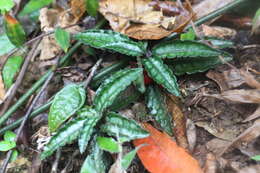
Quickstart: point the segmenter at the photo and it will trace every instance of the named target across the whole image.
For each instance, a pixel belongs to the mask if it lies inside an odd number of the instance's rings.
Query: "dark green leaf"
[[[120,144],[112,138],[104,137],[97,137],[97,142],[100,148],[106,151],[113,153],[121,152],[122,149]]]
[[[70,34],[66,31],[60,28],[57,28],[55,31],[55,39],[59,46],[60,46],[66,53],[70,45]]]
[[[250,158],[257,161],[260,161],[260,155],[257,155],[252,157]]]
[[[67,144],[67,143],[71,143],[73,141],[79,136],[81,131],[84,126],[85,122],[87,121],[86,117],[78,117],[75,119],[70,121],[66,124],[60,129],[58,131],[51,139],[48,144],[44,147],[44,151],[41,154],[41,158],[42,160],[51,155],[54,151],[63,146]]]
[[[13,83],[14,78],[16,74],[19,70],[21,66],[23,61],[23,57],[19,56],[13,56],[9,58],[8,59],[3,68],[2,74],[3,76],[3,80],[6,88],[10,88]]]
[[[7,13],[4,16],[4,25],[5,31],[11,43],[18,47],[22,46],[26,40],[26,35],[24,30],[22,26],[15,18],[11,16]]]
[[[98,0],[86,0],[86,9],[89,15],[94,16],[94,18],[97,14],[98,9],[99,5],[99,4]]]
[[[128,119],[118,114],[111,112],[106,115],[106,122],[105,124],[101,126],[102,131],[107,133],[108,135],[116,137],[121,142],[129,141],[135,139],[148,137],[147,136],[150,134],[144,130],[133,120]]]
[[[112,31],[108,30],[98,30],[92,29],[94,30],[88,30],[84,32],[73,35],[75,39],[95,48],[110,50],[131,56],[141,56],[146,53],[145,52],[146,48],[144,43],[142,42],[137,42],[133,41],[127,37],[117,32]]]
[[[90,153],[86,158],[81,168],[81,169],[80,173],[106,173],[106,170],[108,166],[109,165],[108,160],[103,150],[100,149],[96,141],[96,138],[94,138],[91,143]]]
[[[186,40],[185,41],[177,40],[173,40],[175,41],[170,41],[159,44],[155,46],[152,50],[153,57],[154,56],[161,58],[169,58],[188,57],[204,57],[217,56],[222,55],[222,52],[212,48],[205,44],[198,42]]]
[[[14,7],[15,3],[14,4],[13,0],[1,0],[0,3],[0,10],[3,15],[4,12],[8,12],[9,11]]]
[[[0,141],[0,151],[7,151],[12,149],[16,147],[16,143],[13,141]]]
[[[56,94],[53,100],[48,117],[48,125],[50,129],[51,132],[55,131],[60,125],[70,117],[78,110],[82,107],[85,102],[86,95],[85,94],[85,90],[82,86],[74,84],[69,84]]]
[[[124,90],[128,86],[135,80],[136,80],[141,73],[142,73],[142,69],[138,68],[132,69],[127,69],[119,71],[115,73],[110,77],[104,81],[100,87],[98,89],[96,93],[96,95],[94,99],[94,103],[95,107],[98,112],[101,112],[113,103],[113,102],[120,92]]]
[[[0,35],[0,43],[1,47],[0,52],[0,56],[5,55],[3,54],[9,53],[12,49],[16,48],[15,47],[10,41],[6,34],[2,34],[4,35]]]
[[[96,124],[100,119],[101,117],[94,109],[87,107],[80,109],[79,112],[77,114],[82,117],[85,117],[86,119],[86,121],[82,130],[81,131],[78,141],[79,145],[79,149],[82,154],[85,150],[87,146],[94,129],[94,128]]]
[[[195,40],[196,36],[194,31],[191,27],[188,32],[181,34],[180,38],[182,41],[185,40]]]
[[[165,131],[170,135],[172,135],[172,128],[173,126],[171,122],[172,120],[167,110],[166,103],[166,99],[159,89],[157,88],[159,87],[154,87],[150,86],[147,90],[146,100],[147,104],[148,109],[149,107],[150,113],[156,121],[161,127],[164,131]]]
[[[177,61],[173,61],[173,64],[169,67],[171,67],[175,75],[182,75],[186,73],[189,74],[191,74],[199,72],[203,72],[211,68],[217,67],[215,66],[217,65],[225,63],[218,57],[210,57],[206,58],[205,57],[201,58],[194,58],[186,59],[186,58],[175,60]],[[232,57],[227,54],[223,58],[224,61],[228,61],[232,60]]]
[[[139,91],[142,93],[144,93],[146,89],[145,86],[144,79],[144,75],[142,74],[141,73],[135,82],[134,80],[134,84],[138,90]],[[138,68],[143,68],[142,66],[141,59],[140,57],[137,57],[137,60]]]
[[[50,4],[50,2],[51,4],[53,0],[30,0],[25,6],[23,10],[19,13],[20,16],[24,16],[25,15],[33,12],[41,8]]]
[[[176,78],[173,74],[172,72],[166,64],[163,64],[163,62],[161,59],[153,57],[150,58],[144,59],[143,58],[142,62],[149,76],[156,82],[161,85],[165,88],[171,93],[177,96],[180,96],[179,89]]]
[[[4,135],[4,140],[7,141],[15,141],[16,135],[14,132],[10,131],[6,131]]]

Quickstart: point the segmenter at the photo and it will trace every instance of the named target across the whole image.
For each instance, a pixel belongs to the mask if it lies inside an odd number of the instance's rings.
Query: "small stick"
[[[71,157],[64,168],[61,172],[62,173],[66,173],[68,168],[72,162],[73,159],[79,154],[79,150],[75,150],[72,155]]]
[[[57,171],[60,158],[61,154],[61,150],[59,148],[56,152],[56,157],[51,170],[51,173],[56,173],[59,171]]]

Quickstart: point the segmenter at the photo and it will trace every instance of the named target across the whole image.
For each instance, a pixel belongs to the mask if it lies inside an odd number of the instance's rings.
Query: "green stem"
[[[0,118],[0,126],[4,124],[9,117],[27,100],[31,95],[39,89],[48,77],[52,72],[55,69],[50,69],[34,84],[33,85],[19,100],[4,113]],[[77,49],[81,44],[80,42],[77,42],[69,51],[61,60],[60,63],[60,65],[64,63]]]

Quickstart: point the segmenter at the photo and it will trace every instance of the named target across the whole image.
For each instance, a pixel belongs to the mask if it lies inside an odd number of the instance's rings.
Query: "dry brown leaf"
[[[246,167],[238,171],[238,173],[259,173],[260,171],[260,165],[252,165],[247,167]]]
[[[204,169],[204,173],[216,173],[217,169],[217,160],[215,156],[211,153],[208,153],[206,157],[206,160],[205,165],[203,171]]]
[[[240,70],[241,75],[243,76],[245,81],[249,86],[253,88],[260,89],[260,84],[255,78],[252,74],[244,70]]]
[[[187,119],[186,123],[186,127],[187,131],[186,129],[187,138],[189,146],[189,151],[191,151],[191,153],[194,149],[196,144],[197,139],[196,132],[196,127],[193,121],[189,119]]]
[[[237,33],[236,30],[230,28],[217,26],[210,26],[203,24],[202,27],[202,31],[205,36],[210,37],[216,37],[224,39],[230,38],[234,37]]]
[[[222,140],[224,139],[215,138],[211,140],[206,143],[206,148],[210,151],[216,155],[219,155],[222,150],[223,152],[223,150],[226,146],[230,144],[230,141]]]
[[[253,89],[249,90],[239,89],[241,90],[237,89],[239,90],[233,90],[225,91],[220,94],[215,94],[210,96],[212,96],[221,99],[225,99],[231,101],[242,103],[260,103],[260,90],[258,89]]]
[[[4,101],[5,95],[6,95],[4,85],[1,74],[0,76],[0,104]]]
[[[74,17],[77,22],[83,15],[86,11],[86,3],[85,1],[87,0],[70,0],[70,4],[71,10],[70,8],[71,13]]]
[[[252,126],[244,131],[244,132],[234,139],[230,144],[226,146],[220,154],[220,156],[226,152],[230,147],[238,147],[240,145],[244,145],[251,142],[252,141],[260,136],[260,120],[256,120],[253,125],[254,126]]]
[[[168,111],[171,113],[174,123],[174,127],[173,129],[176,139],[177,142],[179,146],[188,150],[189,148],[188,140],[186,134],[186,119],[180,107],[180,102],[177,97],[176,97],[172,95],[168,94],[166,102],[167,102]]]
[[[247,122],[255,119],[260,117],[260,106],[259,106],[252,115],[248,116],[243,122]]]
[[[177,32],[183,29],[183,27],[187,25],[193,16],[193,14],[186,9],[192,9],[189,7],[185,8],[181,6],[174,2],[168,1],[160,2],[162,1],[142,0],[101,0],[99,4],[100,7],[99,10],[109,22],[113,30],[120,32],[129,36],[130,37],[141,40],[148,39],[159,39],[165,37],[169,35],[173,32]]]

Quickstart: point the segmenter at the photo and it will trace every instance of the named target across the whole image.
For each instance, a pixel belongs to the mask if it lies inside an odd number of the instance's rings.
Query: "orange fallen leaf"
[[[130,37],[141,40],[148,39],[159,39],[165,37],[169,35],[173,32],[181,32],[183,29],[190,21],[194,15],[192,11],[189,2],[184,5],[175,2],[169,1],[163,1],[141,0],[100,0],[99,3],[99,11],[109,22],[113,30],[120,32],[129,36]]]
[[[5,96],[5,92],[4,85],[1,75],[0,76],[0,105],[4,100]]]
[[[133,142],[136,147],[143,144],[149,144],[139,149],[137,153],[142,162],[146,169],[152,173],[201,173],[203,172],[199,165],[197,160],[196,160],[190,155],[184,149],[180,147],[173,141],[171,139],[167,134],[160,132],[150,125],[146,123],[144,125],[145,129],[150,132],[150,136],[146,138],[134,140]]]

